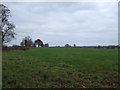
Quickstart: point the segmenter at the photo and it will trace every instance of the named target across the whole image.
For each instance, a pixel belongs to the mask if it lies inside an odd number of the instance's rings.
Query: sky
[[[69,44],[71,45],[76,44],[77,46],[102,45],[117,45],[118,43],[118,3],[116,2],[4,2],[3,4],[7,6],[11,11],[12,18],[10,16],[9,20],[16,25],[15,31],[16,35],[16,39],[7,44],[8,45],[20,45],[20,43],[24,37],[29,36],[31,37],[33,41],[39,38],[40,39],[45,43],[49,43],[50,46],[64,46],[65,44]]]

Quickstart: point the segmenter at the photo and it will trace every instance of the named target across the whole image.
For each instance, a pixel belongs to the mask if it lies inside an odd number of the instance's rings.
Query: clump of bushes
[[[18,50],[24,50],[25,51],[29,49],[29,47],[18,46],[6,47],[8,46],[3,46],[2,49],[3,51],[7,51]]]

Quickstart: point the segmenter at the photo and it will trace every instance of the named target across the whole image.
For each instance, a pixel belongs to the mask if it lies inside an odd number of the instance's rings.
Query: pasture
[[[47,48],[49,47],[45,47],[41,48],[32,48],[26,51],[17,50],[15,51],[3,52],[2,64],[3,68],[2,67],[3,73],[2,72],[3,83],[2,81],[3,88],[109,88],[113,87],[114,88],[118,87],[118,50],[116,49],[107,49],[87,48],[67,48],[53,47]]]

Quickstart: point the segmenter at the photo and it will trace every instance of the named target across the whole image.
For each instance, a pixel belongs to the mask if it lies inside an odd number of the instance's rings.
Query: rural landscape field
[[[0,2],[0,38],[2,50],[1,55],[2,53],[2,63],[0,63],[1,69],[0,74],[0,81],[1,79],[0,85],[3,89],[8,88],[116,88],[120,87],[119,81],[118,58],[118,51],[120,48],[118,33],[118,11],[120,12],[118,9],[120,5],[116,0],[112,2],[104,2],[107,0],[100,0],[102,1],[97,0],[93,2],[90,0],[83,0],[80,2],[69,2],[69,0],[63,2],[59,0],[61,2],[54,2],[54,0],[46,2],[40,2],[35,0],[31,2],[24,0],[16,2],[10,2],[8,0],[5,2]]]
[[[32,48],[28,50],[25,51],[21,50],[10,51],[8,52],[4,51],[3,54],[3,84],[3,88],[35,88],[33,87],[40,88],[107,88],[115,88],[119,86],[118,83],[118,50],[116,49],[107,49],[87,48],[76,48],[48,47],[45,47],[41,48]]]

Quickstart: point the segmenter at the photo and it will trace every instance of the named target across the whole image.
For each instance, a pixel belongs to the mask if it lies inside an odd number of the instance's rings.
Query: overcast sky
[[[3,3],[11,10],[11,13],[12,17],[10,17],[11,22],[13,22],[16,26],[15,32],[17,33],[16,37],[17,38],[8,44],[11,45],[15,44],[19,45],[22,40],[25,36],[31,36],[33,41],[39,38],[45,43],[49,43],[50,46],[55,46],[60,45],[58,46],[63,46],[68,43],[69,44],[74,45],[72,44],[81,45],[117,45],[118,43],[118,3],[116,2],[99,2],[101,3],[95,2],[88,2],[90,3],[84,2],[74,2],[76,3],[70,2],[72,3],[66,2],[62,3],[58,2],[57,3],[51,2],[44,2],[46,3],[38,2],[20,2],[16,3],[10,2],[5,2],[7,3]]]

